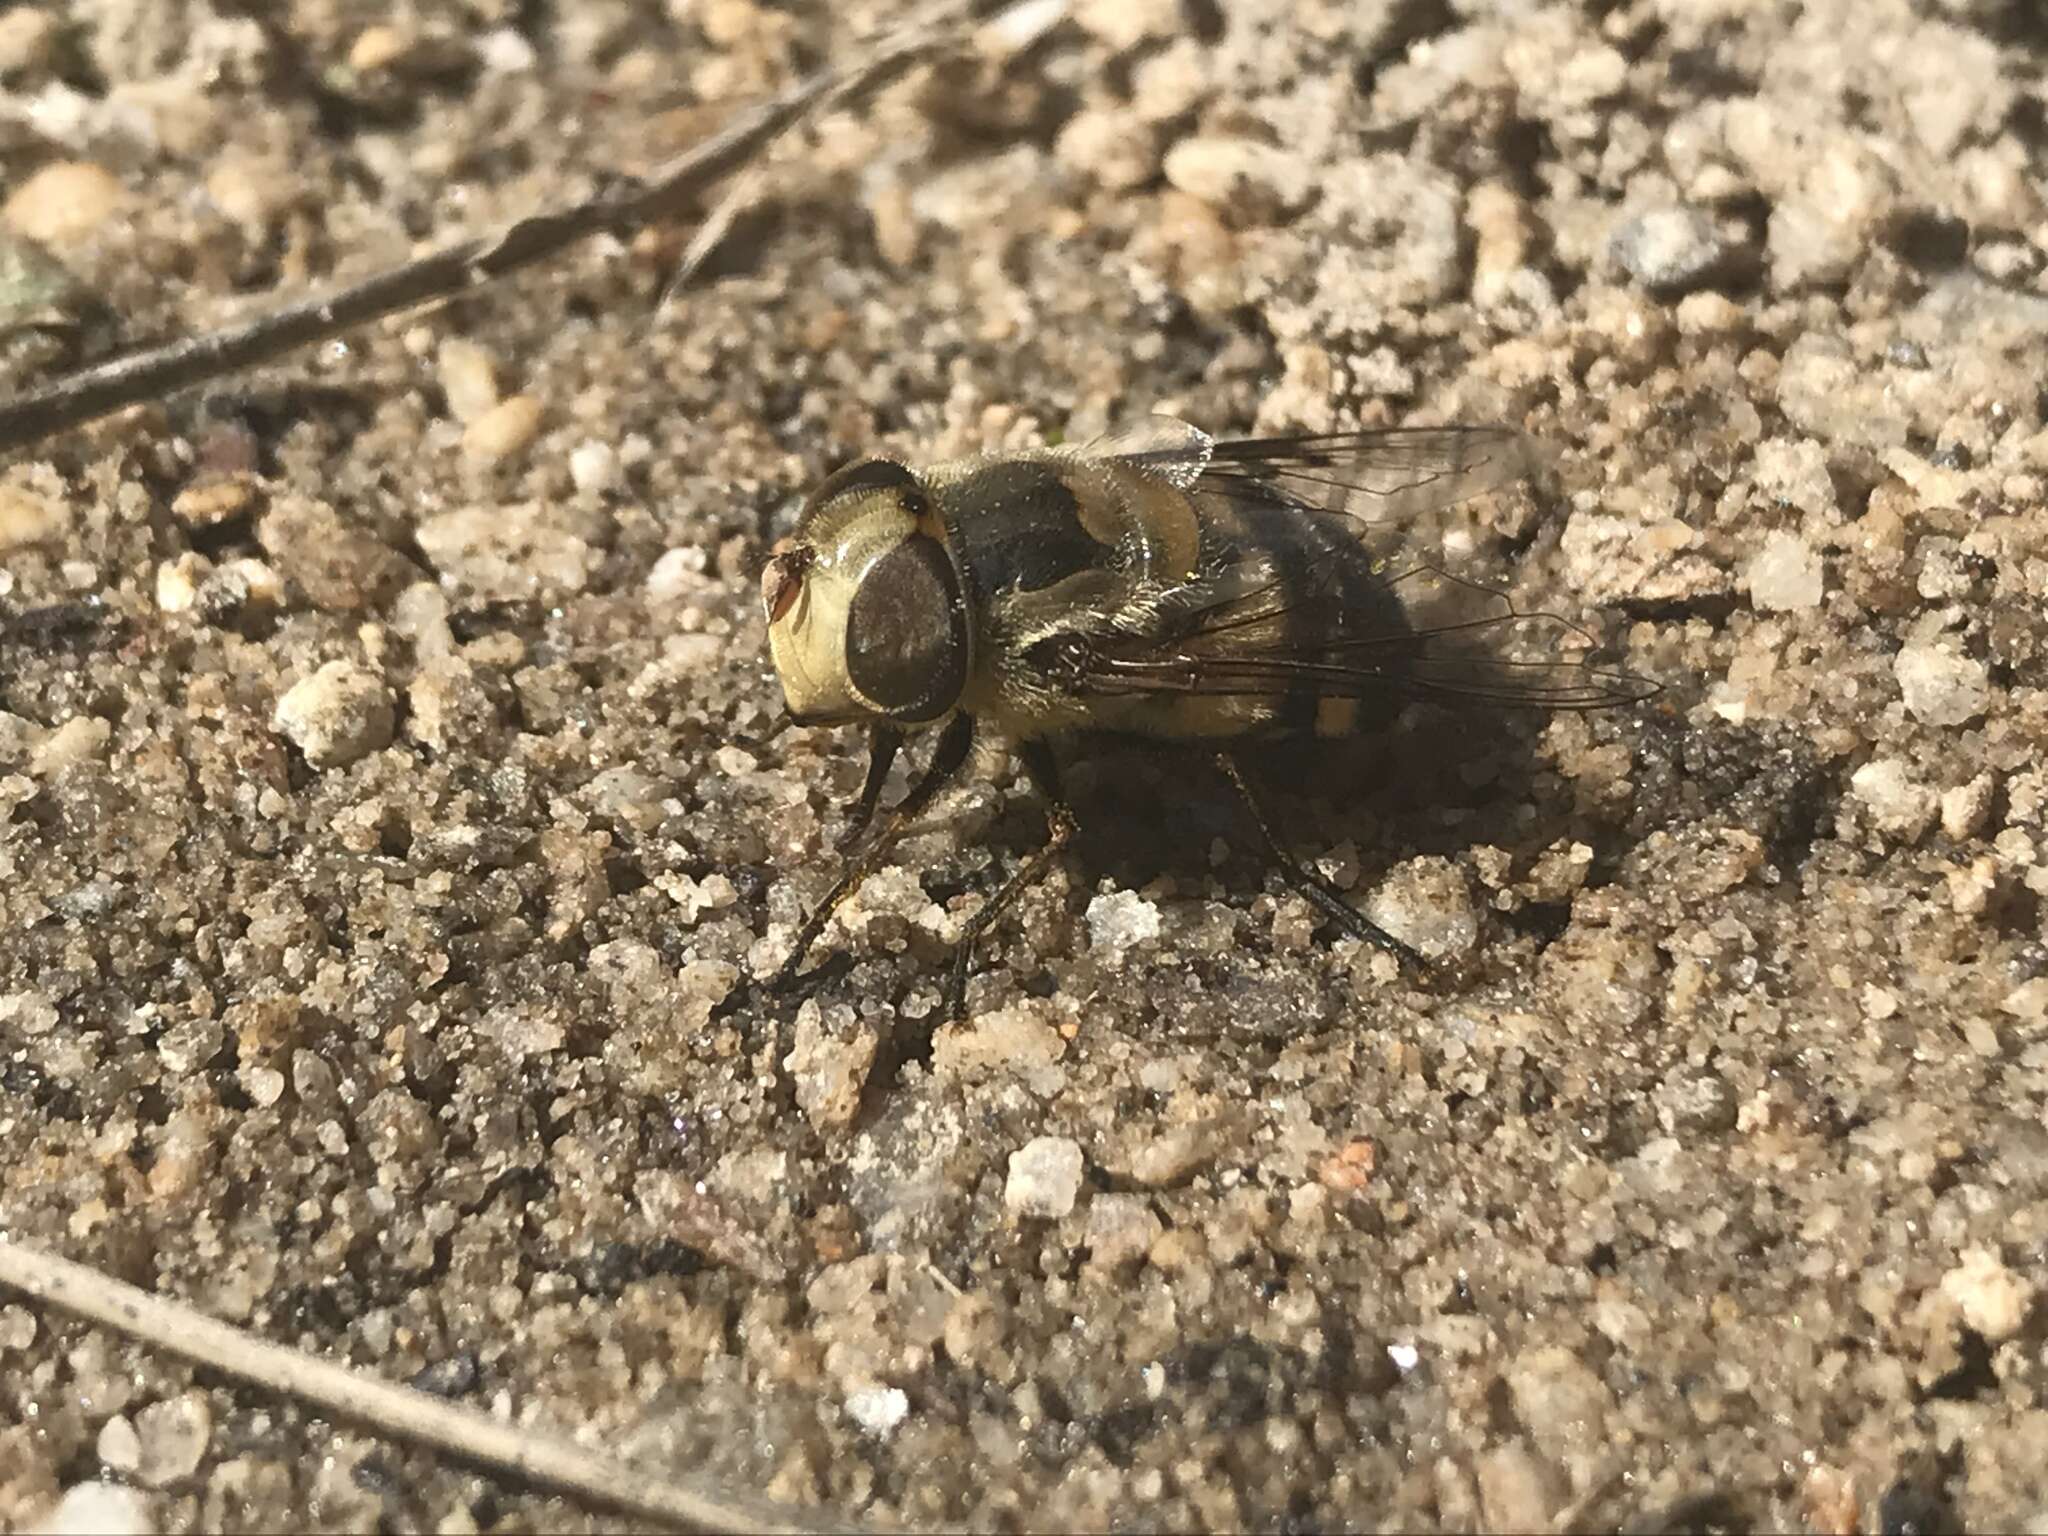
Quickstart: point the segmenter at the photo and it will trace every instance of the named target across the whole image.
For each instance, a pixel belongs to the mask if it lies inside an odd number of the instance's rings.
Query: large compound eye
[[[966,683],[968,643],[955,572],[941,543],[926,535],[910,535],[869,566],[849,606],[845,632],[848,676],[857,690],[879,710],[909,723],[936,719],[956,702]]]

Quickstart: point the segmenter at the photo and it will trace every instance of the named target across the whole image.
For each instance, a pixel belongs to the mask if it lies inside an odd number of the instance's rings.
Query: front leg
[[[890,816],[880,832],[858,856],[850,861],[828,894],[804,920],[788,957],[769,983],[771,991],[785,991],[794,983],[809,951],[836,912],[879,866],[908,823],[922,812],[958,772],[967,759],[974,740],[973,717],[959,714],[944,728],[924,775]],[[878,775],[871,758],[869,782],[879,796],[879,780],[886,775],[886,764]]]
[[[969,919],[956,946],[944,1010],[946,1021],[961,1021],[966,1017],[965,996],[974,949],[981,936],[1043,873],[1072,840],[1077,828],[1075,820],[1064,799],[1056,762],[1049,747],[1040,739],[1024,742],[1019,750],[1028,777],[1048,802],[1048,841],[1019,867],[988,902]]]
[[[853,807],[848,825],[837,840],[836,849],[843,855],[851,849],[871,823],[890,769],[904,740],[904,731],[892,725],[879,723],[869,728],[870,756],[863,787]]]

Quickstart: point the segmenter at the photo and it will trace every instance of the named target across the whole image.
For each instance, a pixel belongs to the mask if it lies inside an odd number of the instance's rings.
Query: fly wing
[[[1423,427],[1217,442],[1170,418],[1158,418],[1087,448],[1188,489],[1200,509],[1206,547],[1200,575],[1123,613],[1111,629],[1070,646],[1062,658],[1068,686],[1099,697],[1150,694],[1271,697],[1307,687],[1323,697],[1423,697],[1550,709],[1593,709],[1639,700],[1656,692],[1655,685],[1592,660],[1593,637],[1560,616],[1520,611],[1505,593],[1450,571],[1442,515],[1481,493],[1526,479],[1547,457],[1538,443],[1513,429],[1487,426]]]
[[[1594,637],[1556,614],[1518,612],[1505,595],[1424,565],[1384,576],[1381,591],[1434,617],[1413,623],[1388,604],[1347,604],[1329,588],[1290,591],[1280,579],[1248,584],[1235,573],[1192,582],[1164,596],[1145,619],[1071,647],[1069,687],[1104,698],[1156,695],[1274,697],[1305,687],[1318,696],[1370,700],[1420,698],[1556,710],[1590,710],[1639,701],[1657,693],[1657,685],[1594,659]]]
[[[1163,414],[1155,414],[1112,431],[1083,445],[1078,452],[1081,457],[1111,459],[1125,466],[1166,481],[1176,489],[1189,490],[1203,474],[1217,445],[1211,436],[1183,420]]]
[[[1410,427],[1220,441],[1178,418],[1154,414],[1093,440],[1079,449],[1081,456],[1108,459],[1182,489],[1236,503],[1291,507],[1342,514],[1369,522],[1397,522],[1455,505],[1481,493],[1525,478],[1544,463],[1547,455],[1536,440],[1510,428],[1493,426]]]
[[[1199,481],[1199,491],[1240,504],[1280,505],[1339,514],[1369,523],[1402,523],[1461,503],[1483,492],[1526,479],[1547,457],[1535,439],[1508,428],[1489,425],[1400,428],[1220,442],[1214,445]]]

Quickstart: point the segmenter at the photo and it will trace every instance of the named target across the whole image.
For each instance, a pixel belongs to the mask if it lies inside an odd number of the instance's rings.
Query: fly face
[[[848,466],[827,479],[808,502],[795,533],[778,544],[761,577],[771,654],[791,717],[803,725],[869,721],[915,726],[934,722],[953,710],[967,682],[972,638],[961,583],[922,485],[910,471],[888,460],[870,460]]]

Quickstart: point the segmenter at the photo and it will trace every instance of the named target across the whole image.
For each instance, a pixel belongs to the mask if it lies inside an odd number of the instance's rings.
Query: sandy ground
[[[2045,45],[2027,0],[1084,0],[1028,52],[915,76],[790,144],[704,282],[655,307],[686,228],[603,245],[437,312],[47,443],[0,470],[0,1228],[290,1343],[671,1469],[891,1523],[1013,1528],[2048,1528],[2048,786]],[[1291,837],[1367,909],[1441,958],[1423,977],[1329,935],[1247,855],[1228,799],[1169,757],[1076,762],[1083,844],[985,947],[971,1022],[898,1067],[890,1042],[932,1022],[949,937],[1043,832],[1020,772],[993,756],[850,911],[810,1004],[711,1015],[743,973],[771,967],[828,879],[861,747],[829,732],[748,745],[776,709],[751,571],[811,481],[868,447],[928,456],[1081,434],[1159,404],[1225,433],[1452,417],[1522,422],[1563,448],[1554,483],[1484,511],[1474,534],[1527,598],[1590,620],[1665,694],[1642,708],[1545,722],[1409,715],[1365,756],[1280,802]],[[869,4],[68,0],[0,14],[7,364],[16,383],[114,344],[195,330],[648,169],[734,108],[900,13]],[[93,1508],[142,1528],[593,1529],[616,1522],[208,1378],[52,1313],[0,1303],[0,1527]]]

